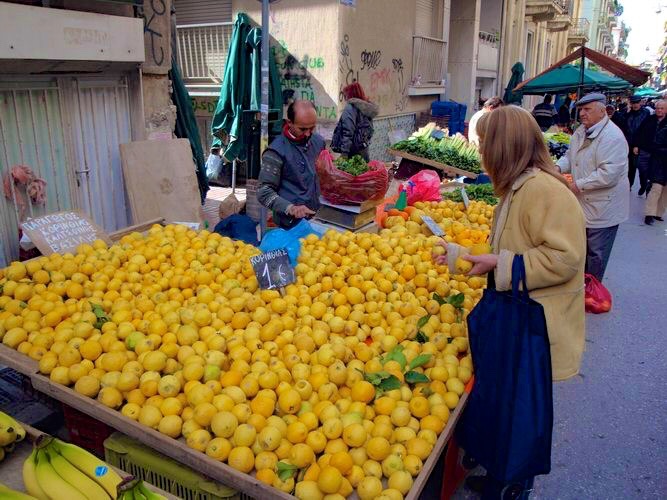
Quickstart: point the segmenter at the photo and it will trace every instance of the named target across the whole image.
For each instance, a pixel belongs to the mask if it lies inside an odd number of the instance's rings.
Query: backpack
[[[355,112],[355,128],[352,140],[352,146],[349,154],[352,156],[368,148],[374,131],[372,120],[355,107],[353,107]],[[343,127],[342,120],[339,120],[334,130],[330,148],[335,152],[341,153],[342,131]]]

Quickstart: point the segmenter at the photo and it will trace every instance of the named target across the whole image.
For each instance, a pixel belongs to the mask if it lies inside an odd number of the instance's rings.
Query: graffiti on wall
[[[167,13],[167,7],[164,0],[151,0],[143,2],[144,4],[140,9],[144,24],[144,33],[146,48],[146,66],[160,67],[171,62],[167,60],[167,50],[169,41],[166,35],[168,29],[170,29]]]
[[[346,33],[340,43],[339,58],[340,87],[339,90],[339,102],[343,102],[344,100],[343,88],[359,79],[359,72],[354,70],[354,63],[350,51],[349,42],[350,38]]]

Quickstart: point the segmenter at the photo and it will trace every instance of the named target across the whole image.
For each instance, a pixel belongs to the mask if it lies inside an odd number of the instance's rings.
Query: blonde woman
[[[585,313],[584,308],[584,270],[586,255],[586,237],[584,217],[579,203],[552,162],[539,127],[529,112],[517,106],[505,106],[481,117],[477,127],[480,138],[482,163],[501,201],[496,209],[491,238],[493,254],[464,257],[475,265],[469,274],[479,276],[493,271],[498,291],[511,290],[512,263],[515,255],[523,255],[530,297],[543,305],[550,344],[553,380],[564,380],[572,377],[578,373],[584,346]],[[484,483],[487,492],[503,486],[489,478]],[[439,262],[446,262],[446,256],[438,257]]]

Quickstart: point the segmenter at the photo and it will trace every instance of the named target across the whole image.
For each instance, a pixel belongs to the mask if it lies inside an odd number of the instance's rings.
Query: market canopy
[[[653,88],[649,87],[641,87],[643,88],[638,88],[634,93],[635,96],[638,96],[650,98],[656,98],[661,96],[661,93],[657,90]]]
[[[520,84],[513,91],[519,92],[525,95],[541,95],[547,93],[565,93],[576,92],[581,85],[583,91],[592,91],[596,90],[607,91],[615,91],[624,90],[634,86],[626,80],[589,69],[584,69],[583,86],[582,84],[580,67],[568,64],[554,68]]]
[[[628,82],[634,86],[640,86],[647,82],[650,75],[650,73],[634,67],[589,48],[582,46],[564,58],[554,64],[538,75],[519,84],[513,91],[521,91],[527,85],[534,80],[551,71],[578,60],[587,59],[608,72]]]

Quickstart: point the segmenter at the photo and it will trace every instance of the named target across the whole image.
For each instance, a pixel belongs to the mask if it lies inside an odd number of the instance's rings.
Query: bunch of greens
[[[416,155],[425,158],[429,159],[473,173],[481,173],[479,152],[474,145],[468,143],[465,138],[459,135],[451,137],[446,136],[440,139],[424,135],[413,136],[408,139],[397,143],[392,146],[393,149]]]
[[[490,205],[495,205],[498,203],[498,199],[495,195],[492,184],[471,184],[466,186],[466,191],[470,200],[481,201]],[[444,193],[443,197],[456,202],[461,202],[463,201],[461,189],[457,189],[451,192]]]
[[[365,160],[359,155],[354,156],[350,158],[338,157],[334,162],[334,164],[338,169],[354,176],[358,176],[370,170]]]

